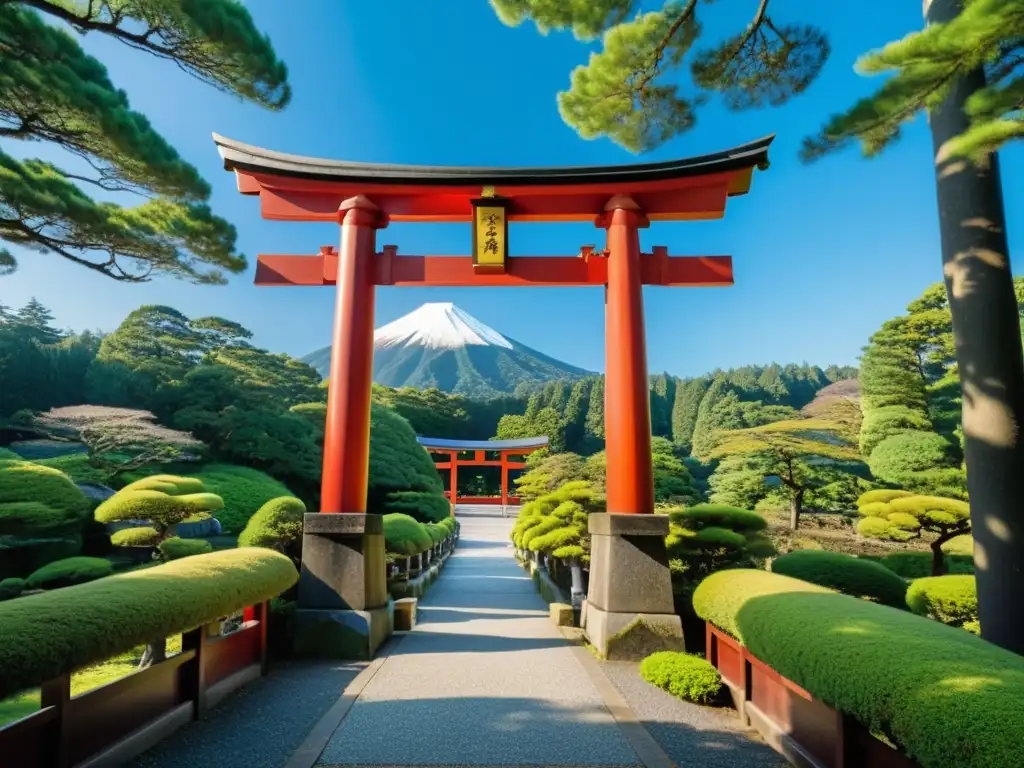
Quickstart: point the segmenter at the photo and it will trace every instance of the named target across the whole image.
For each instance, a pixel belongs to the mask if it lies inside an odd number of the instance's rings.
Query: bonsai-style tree
[[[7,577],[25,577],[47,563],[76,555],[81,550],[83,529],[89,514],[89,499],[63,472],[56,469],[20,460],[0,459],[0,579]]]
[[[304,516],[306,509],[305,505],[300,499],[292,497],[280,497],[268,501],[254,514],[238,538],[238,547],[263,547],[273,549],[289,556],[297,565],[300,560],[300,553]]]
[[[188,554],[198,554],[197,547],[209,552],[209,542],[187,541],[171,536],[171,529],[178,523],[208,519],[214,511],[223,508],[223,500],[219,495],[205,492],[201,479],[164,475],[155,475],[131,483],[98,506],[95,512],[95,519],[102,523],[129,521],[147,521],[147,526],[122,529],[111,536],[112,543],[117,546],[156,547],[159,559],[170,560]]]
[[[754,557],[767,557],[775,554],[775,549],[765,532],[768,522],[755,512],[725,505],[711,504],[701,504],[690,507],[669,510],[670,530],[666,540],[666,548],[670,561],[677,561],[672,569],[683,576],[686,581],[694,584],[716,570],[745,563]]]
[[[536,499],[554,491],[566,483],[584,475],[584,459],[575,453],[564,453],[550,454],[545,452],[540,458],[528,463],[528,470],[515,480],[516,491],[520,498],[528,501]],[[536,451],[530,458],[540,453]]]
[[[860,535],[871,538],[904,542],[922,538],[925,532],[936,536],[929,542],[932,553],[932,576],[946,574],[946,566],[943,545],[958,536],[971,532],[970,506],[967,502],[957,499],[917,495],[898,490],[875,490],[862,495],[857,501],[859,514],[864,518],[858,523],[857,531]]]
[[[791,529],[797,531],[806,493],[810,490],[833,482],[837,471],[860,461],[860,453],[840,436],[843,427],[829,421],[808,419],[794,419],[769,423],[745,429],[724,431],[715,436],[715,445],[710,454],[710,458],[721,459],[736,457],[748,457],[754,461],[764,478],[777,477],[789,496]]]
[[[97,507],[94,514],[96,521],[103,523],[144,520],[147,526],[122,529],[114,533],[110,539],[116,546],[156,547],[159,559],[170,560],[211,551],[209,542],[198,540],[187,540],[169,535],[172,526],[180,522],[208,519],[212,512],[223,507],[221,496],[205,492],[201,480],[168,475],[155,475],[129,484]],[[140,668],[163,660],[166,656],[166,638],[158,638],[149,644],[140,662]]]
[[[571,569],[571,599],[574,606],[580,604],[584,598],[582,567],[590,560],[590,537],[588,528],[589,514],[606,510],[603,501],[585,481],[573,481],[535,501],[537,522],[524,532],[521,538],[522,543],[526,548],[563,562]]]
[[[80,405],[52,409],[34,418],[32,424],[56,439],[79,440],[87,446],[90,464],[113,475],[149,465],[182,462],[196,459],[204,444],[187,432],[168,428],[155,423],[155,416],[148,411],[95,405]]]

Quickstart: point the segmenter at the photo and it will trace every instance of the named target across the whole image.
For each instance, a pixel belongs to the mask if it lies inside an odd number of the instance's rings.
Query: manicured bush
[[[63,589],[0,603],[0,699],[81,667],[128,651],[155,639],[186,631],[282,593],[296,582],[299,576],[292,562],[283,555],[265,549],[249,548],[222,551],[183,559]]]
[[[38,464],[56,469],[65,473],[76,483],[85,483],[101,485],[107,485],[111,480],[111,471],[96,467],[91,464],[87,453],[77,453],[53,458],[35,460]]]
[[[973,537],[967,533],[953,538],[942,545],[942,551],[947,555],[956,555],[968,557],[973,559],[974,543]]]
[[[285,485],[259,470],[230,464],[213,463],[203,465],[195,471],[183,471],[181,475],[198,480],[206,491],[220,496],[223,501],[223,508],[216,511],[213,515],[221,522],[223,534],[238,534],[243,530],[252,516],[266,503],[275,498],[294,495]],[[129,480],[141,479],[142,475],[128,475]]]
[[[706,704],[715,700],[721,689],[721,677],[718,671],[712,664],[702,657],[678,652],[665,651],[652,654],[640,663],[640,675],[650,683],[679,698],[699,704]]]
[[[162,560],[169,561],[211,552],[213,547],[208,541],[201,539],[185,539],[178,537],[172,537],[162,541],[158,547]]]
[[[21,459],[20,455],[9,449],[4,447],[0,446],[0,460],[19,460]]]
[[[13,577],[0,580],[0,601],[11,599],[19,596],[25,589],[25,580],[18,578]]]
[[[160,541],[160,534],[156,529],[148,526],[142,526],[122,529],[111,534],[111,543],[116,546],[131,547],[141,547],[150,546],[155,547]]]
[[[387,494],[384,509],[384,513],[399,513],[406,514],[424,523],[440,522],[451,517],[451,504],[439,491],[398,491]]]
[[[904,580],[881,564],[842,553],[819,550],[798,550],[773,560],[771,572],[799,579],[830,588],[851,596],[864,598],[897,608],[905,608],[907,587]]]
[[[26,580],[26,588],[33,590],[43,589],[47,590],[63,588],[85,583],[110,576],[113,572],[113,567],[110,561],[102,558],[84,557],[72,557],[49,563],[31,574]]]
[[[48,562],[79,554],[82,546],[82,533],[90,507],[89,500],[67,476],[58,470],[25,461],[0,459],[0,578],[11,576],[24,577]]]
[[[769,556],[775,553],[774,546],[764,532],[767,527],[767,521],[756,512],[721,504],[700,504],[685,508],[668,509],[670,524],[669,533],[665,540],[668,557],[679,562],[676,571],[679,578],[695,582],[719,568],[750,564],[752,558]]]
[[[433,544],[433,540],[424,525],[409,516],[398,513],[383,515],[383,520],[386,550],[399,555],[412,556],[429,549]]]
[[[447,530],[443,527],[435,523],[426,523],[424,526],[431,538],[434,544],[437,544],[443,541],[447,536]]]
[[[267,502],[250,519],[246,527],[238,537],[238,547],[264,547],[283,552],[294,551],[301,544],[306,507],[300,499],[292,497],[281,497]]]
[[[454,517],[448,516],[439,521],[438,524],[444,527],[448,535],[455,534],[457,523]]]
[[[911,584],[906,595],[906,603],[913,612],[955,627],[965,628],[976,633],[978,618],[978,602],[975,576],[968,575],[947,575],[943,576],[921,578]]]
[[[416,440],[415,432],[406,419],[390,408],[374,403],[371,407],[370,459],[369,474],[368,509],[386,509],[388,494],[403,491],[426,491],[441,494],[443,489],[442,481],[429,454]]]
[[[1024,659],[961,630],[914,615],[836,593],[776,574],[732,569],[712,575],[697,588],[693,601],[702,617],[737,637],[757,658],[835,709],[849,714],[873,731],[884,733],[924,768],[997,768],[1019,764],[1024,723]]]

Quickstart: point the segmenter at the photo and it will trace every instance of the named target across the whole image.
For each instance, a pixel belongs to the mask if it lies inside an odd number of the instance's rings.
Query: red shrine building
[[[605,294],[605,425],[607,468],[607,514],[591,515],[590,583],[583,616],[588,639],[604,654],[612,641],[638,626],[654,626],[665,647],[682,648],[682,629],[674,610],[664,543],[668,519],[654,513],[651,435],[642,291],[644,285],[672,287],[725,287],[733,284],[732,258],[726,255],[670,256],[665,246],[641,252],[638,231],[660,221],[687,221],[723,218],[728,201],[749,191],[754,170],[767,168],[770,137],[712,154],[662,162],[607,166],[527,168],[433,167],[346,162],[284,154],[213,135],[226,169],[235,174],[239,193],[256,197],[263,218],[291,222],[337,222],[340,242],[296,254],[259,255],[255,283],[262,286],[325,286],[336,294],[322,477],[321,511],[306,515],[297,622],[297,650],[324,654],[351,653],[353,631],[363,637],[362,655],[371,655],[390,632],[381,517],[367,508],[370,415],[375,293],[378,287],[427,286],[599,287]],[[581,245],[575,253],[545,256],[510,256],[510,222],[592,222],[604,236],[604,245]],[[470,253],[463,255],[408,255],[395,245],[377,246],[377,233],[391,222],[465,222]]]

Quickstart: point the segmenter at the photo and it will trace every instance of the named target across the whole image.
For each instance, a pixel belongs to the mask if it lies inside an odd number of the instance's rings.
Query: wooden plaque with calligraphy
[[[505,273],[508,247],[507,200],[499,197],[487,197],[470,200],[474,208],[473,229],[473,267],[475,272],[486,273]]]

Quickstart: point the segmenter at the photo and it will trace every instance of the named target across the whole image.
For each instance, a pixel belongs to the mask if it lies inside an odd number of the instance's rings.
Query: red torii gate
[[[722,218],[728,198],[748,192],[754,168],[766,168],[772,136],[718,153],[673,161],[612,166],[544,168],[450,168],[352,163],[289,155],[244,144],[213,134],[226,169],[234,172],[240,193],[259,196],[263,218],[286,221],[331,221],[341,223],[341,249],[323,245],[314,255],[259,255],[255,284],[271,286],[333,286],[337,292],[325,435],[320,512],[306,515],[297,630],[297,649],[330,654],[330,626],[342,623],[347,628],[334,645],[351,649],[352,629],[366,636],[363,656],[371,654],[390,632],[381,518],[367,508],[375,286],[605,286],[606,313],[605,429],[607,462],[607,514],[590,516],[591,566],[585,630],[600,652],[608,651],[608,641],[640,615],[660,628],[659,637],[682,636],[679,618],[675,616],[664,544],[668,518],[653,515],[653,480],[642,286],[730,286],[733,281],[730,256],[669,257],[664,246],[641,254],[638,231],[656,220],[694,220]],[[606,248],[581,247],[577,255],[546,257],[508,257],[508,222],[592,221],[607,233]],[[376,252],[375,232],[391,222],[472,222],[472,256],[406,256],[390,245]]]
[[[501,468],[501,489],[500,500],[477,497],[463,497],[467,503],[500,503],[504,508],[511,501],[518,503],[518,497],[509,497],[508,474],[510,469],[525,469],[525,463],[510,460],[514,456],[525,456],[539,449],[547,447],[549,441],[546,436],[522,439],[486,441],[457,440],[417,436],[417,441],[431,454],[447,455],[448,461],[435,463],[436,469],[450,469],[450,491],[446,494],[452,503],[453,509],[459,500],[457,489],[458,467],[463,466],[493,466]],[[486,453],[499,453],[499,460],[488,460],[484,457]],[[459,459],[459,453],[473,452],[473,459]]]

